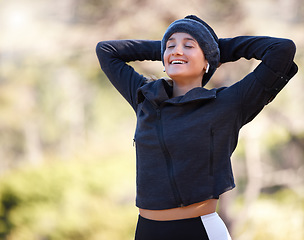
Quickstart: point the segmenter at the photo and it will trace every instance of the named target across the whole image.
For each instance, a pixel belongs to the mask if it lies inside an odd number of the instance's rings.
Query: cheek
[[[204,56],[200,55],[202,54],[196,54],[198,55],[194,56],[195,62],[197,67],[202,69],[207,65],[207,61]]]
[[[169,55],[166,49],[163,56],[164,62],[164,64],[167,65],[168,63],[168,59]]]

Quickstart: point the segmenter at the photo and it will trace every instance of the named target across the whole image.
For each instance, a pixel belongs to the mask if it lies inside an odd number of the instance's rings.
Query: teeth
[[[187,63],[185,61],[175,60],[170,63],[172,64],[182,64]]]

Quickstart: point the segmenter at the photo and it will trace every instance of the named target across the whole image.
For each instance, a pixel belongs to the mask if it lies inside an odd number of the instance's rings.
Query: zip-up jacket
[[[149,60],[160,61],[160,41],[136,40],[126,40],[106,41],[98,43],[96,51],[102,69],[114,86],[130,104],[136,113],[137,117],[137,124],[135,134],[137,170],[137,189],[136,204],[139,208],[155,210],[167,209],[184,206],[209,199],[216,198],[221,194],[235,187],[230,158],[237,145],[239,131],[241,127],[253,119],[277,94],[297,72],[297,66],[293,61],[295,50],[295,45],[291,40],[267,37],[242,36],[234,38],[219,39],[219,44],[222,63],[235,61],[241,58],[262,60],[255,70],[231,86],[208,90],[202,87],[194,88],[182,96],[172,98],[172,87],[166,80],[161,79],[147,83],[146,78],[135,71],[127,62]]]

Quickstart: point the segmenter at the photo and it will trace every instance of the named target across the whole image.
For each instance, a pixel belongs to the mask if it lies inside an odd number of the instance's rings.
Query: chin
[[[183,71],[179,71],[181,72],[174,71],[176,72],[171,72],[167,73],[168,76],[173,79],[176,78],[186,78],[189,76]]]

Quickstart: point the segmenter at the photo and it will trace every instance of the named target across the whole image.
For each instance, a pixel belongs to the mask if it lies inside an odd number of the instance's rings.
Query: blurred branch
[[[236,230],[245,225],[248,218],[248,213],[252,204],[256,201],[260,194],[261,190],[263,186],[262,184],[263,172],[261,165],[261,159],[262,153],[261,155],[260,140],[259,142],[261,132],[256,128],[249,128],[244,138],[245,146],[245,163],[247,174],[247,183],[246,188],[244,194],[244,204],[242,209],[237,216],[233,218],[232,229],[231,231],[233,235]]]
[[[300,195],[304,195],[303,191],[299,190],[299,187],[304,184],[304,167],[302,167],[297,170],[293,169],[288,169],[277,171],[272,172],[268,174],[265,174],[263,178],[263,188],[269,188],[275,186],[285,186],[291,189],[292,189]]]

